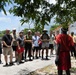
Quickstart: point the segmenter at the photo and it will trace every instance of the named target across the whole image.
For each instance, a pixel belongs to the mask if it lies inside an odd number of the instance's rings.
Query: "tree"
[[[46,1],[48,0],[14,0],[14,4],[15,3],[17,4],[12,8],[11,8],[10,12],[13,12],[15,16],[19,16],[23,18],[21,20],[22,24],[26,22],[30,22],[29,21],[31,18],[34,22],[35,20],[35,25],[39,24],[43,25],[43,29],[45,24],[48,25],[50,21],[50,20],[54,13],[49,13],[52,12],[48,9],[51,9],[53,6],[53,4],[51,4],[48,2]]]
[[[5,10],[5,6],[8,4],[12,3],[12,1],[10,0],[0,0],[0,12],[1,10],[6,14],[7,14]]]
[[[13,8],[11,8],[10,12],[13,12],[14,14],[14,15],[22,17],[21,21],[22,23],[22,24],[29,21],[31,18],[34,22],[35,21],[36,26],[37,24],[41,24],[43,27],[44,29],[44,25],[47,24],[48,25],[50,21],[51,18],[55,15],[56,15],[56,23],[58,23],[64,27],[68,27],[69,24],[76,21],[76,0],[56,0],[56,4],[51,3],[51,4],[46,0],[13,0],[14,2],[15,3],[16,3]]]
[[[34,22],[35,21],[36,26],[38,24],[39,24],[43,25],[43,29],[45,24],[48,25],[50,21],[51,18],[55,15],[56,15],[56,22],[63,25],[65,27],[66,27],[71,23],[76,21],[76,0],[56,0],[56,4],[51,4],[46,0],[0,0],[0,11],[3,10],[6,15],[5,6],[8,4],[6,3],[10,4],[11,2],[15,4],[14,5],[11,9],[11,10],[9,11],[14,13],[14,15],[22,17],[21,21],[22,23],[22,24],[29,21],[31,18]]]
[[[43,28],[44,30],[43,25],[39,24],[35,25],[34,26],[34,30],[35,32],[40,31],[38,32],[42,33]]]
[[[50,31],[54,30],[60,25],[53,25],[52,27],[51,25]]]
[[[56,18],[56,23],[57,23],[61,24],[64,28],[68,27],[70,24],[76,21],[76,0],[57,0],[57,2],[54,7],[54,9],[56,11],[55,14],[57,15]],[[56,8],[57,6],[57,9],[55,9]]]

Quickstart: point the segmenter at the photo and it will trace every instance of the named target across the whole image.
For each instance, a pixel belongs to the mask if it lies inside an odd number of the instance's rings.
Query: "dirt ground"
[[[47,66],[43,68],[42,68],[30,73],[29,75],[58,75],[57,72],[57,68],[55,64],[52,64]],[[72,67],[70,70],[71,71],[71,75],[76,75],[76,59],[73,57],[71,57],[71,61]],[[65,75],[65,71],[63,72],[64,74]]]

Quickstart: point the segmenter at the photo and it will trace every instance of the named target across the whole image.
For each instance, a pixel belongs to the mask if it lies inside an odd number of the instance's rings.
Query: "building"
[[[72,24],[69,26],[69,33],[74,32],[75,36],[76,34],[76,22]]]

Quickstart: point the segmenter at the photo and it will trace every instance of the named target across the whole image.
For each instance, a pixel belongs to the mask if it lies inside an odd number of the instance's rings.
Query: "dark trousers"
[[[38,53],[37,55],[39,48],[40,47],[34,47],[33,52],[33,58],[34,56],[34,52],[36,52],[36,57],[38,57]]]
[[[26,43],[25,46],[25,58],[26,60],[27,51],[28,53],[29,59],[31,59],[31,55],[32,45],[31,43]]]
[[[58,70],[58,75],[63,75],[63,71],[62,70]],[[66,75],[70,75],[70,70],[66,70]]]
[[[24,51],[22,54],[22,60],[24,60]]]
[[[71,52],[71,56],[74,56],[76,59],[76,52],[75,48],[72,48]]]

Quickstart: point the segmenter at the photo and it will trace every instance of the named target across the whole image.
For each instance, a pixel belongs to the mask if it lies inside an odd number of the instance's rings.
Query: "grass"
[[[55,66],[53,65],[49,65],[45,67],[37,70],[33,72],[32,72],[28,75],[50,75],[48,74],[53,75],[51,74],[56,75],[57,75],[57,71]]]

